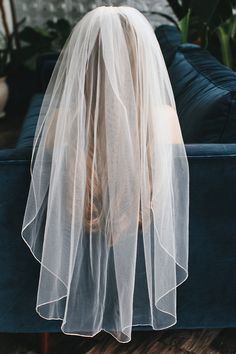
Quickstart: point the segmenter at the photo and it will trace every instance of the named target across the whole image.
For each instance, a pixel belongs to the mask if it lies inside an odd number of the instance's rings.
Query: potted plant
[[[21,45],[21,50],[17,52],[18,57],[16,61],[21,63],[31,70],[35,70],[38,56],[43,53],[54,52],[60,51],[69,35],[71,30],[71,24],[65,19],[60,18],[56,22],[49,20],[41,27],[35,26],[37,27],[26,26],[21,30],[19,32],[19,38]]]

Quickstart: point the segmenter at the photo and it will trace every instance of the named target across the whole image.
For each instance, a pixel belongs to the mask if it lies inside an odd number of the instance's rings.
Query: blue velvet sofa
[[[190,173],[189,278],[178,289],[178,322],[170,329],[213,328],[236,327],[236,210],[235,206],[236,196],[236,101],[236,74],[227,69],[211,56],[208,52],[193,44],[181,44],[179,32],[173,27],[165,25],[157,28],[156,32],[168,69],[174,92],[189,163]],[[0,150],[0,306],[0,332],[60,332],[61,321],[43,319],[35,312],[35,308],[39,270],[39,265],[21,238],[20,234],[30,181],[30,173],[29,168],[34,134],[43,93],[55,63],[56,54],[41,57],[38,74],[42,84],[40,92],[33,96],[15,148]],[[142,274],[138,272],[142,264],[142,243],[138,248],[138,262],[136,291],[142,291]],[[134,327],[134,330],[149,329],[148,327]]]

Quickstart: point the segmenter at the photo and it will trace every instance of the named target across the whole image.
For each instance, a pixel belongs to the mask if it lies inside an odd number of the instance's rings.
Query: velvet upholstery
[[[236,225],[235,209],[236,191],[235,185],[236,177],[236,143],[229,144],[215,143],[207,144],[185,144],[189,163],[190,175],[190,214],[189,237],[189,278],[177,288],[177,323],[172,328],[213,328],[236,327],[236,278],[233,273],[236,266],[236,239],[235,235]],[[30,172],[29,168],[34,134],[41,102],[44,94],[40,93],[32,98],[16,147],[12,149],[0,150],[0,182],[1,187],[0,202],[0,332],[60,332],[61,321],[42,319],[35,311],[37,288],[39,273],[39,265],[22,239],[20,234],[30,181]],[[144,265],[142,240],[139,236],[138,243],[138,254],[134,300],[136,292],[143,292],[143,303],[135,303],[134,313],[138,313],[138,307],[146,305],[147,297],[143,286],[145,282],[143,269]],[[133,330],[150,329],[150,327],[135,326]],[[193,81],[194,88],[197,81]]]
[[[180,31],[177,30],[175,26],[162,24],[164,25],[159,26],[155,29],[155,33],[157,38],[164,57],[167,68],[169,66],[173,60],[175,55],[178,48],[181,43],[181,35]]]
[[[200,143],[236,143],[236,73],[222,64],[206,50],[197,45],[188,43],[181,44],[178,30],[173,26],[166,25],[157,27],[155,32],[161,47],[163,55],[168,67],[168,71],[173,89],[182,132],[185,143],[191,144]]]
[[[35,132],[36,127],[37,123],[37,120],[39,113],[40,108],[42,103],[43,95],[42,93],[38,93],[33,96],[29,107],[28,113],[25,118],[23,124],[21,131],[21,134],[19,135],[16,147],[19,148],[28,147],[32,146],[32,132]]]

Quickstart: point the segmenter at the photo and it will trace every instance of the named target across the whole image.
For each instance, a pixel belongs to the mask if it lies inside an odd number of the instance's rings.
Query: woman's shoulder
[[[167,117],[168,128],[170,129],[171,135],[171,143],[182,143],[183,141],[182,134],[181,130],[178,116],[176,108],[172,106],[168,105],[163,105],[162,109],[163,109],[165,116],[166,119]]]

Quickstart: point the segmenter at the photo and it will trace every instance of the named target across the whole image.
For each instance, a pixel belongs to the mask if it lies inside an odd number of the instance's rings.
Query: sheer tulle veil
[[[111,334],[120,342],[125,343],[131,340],[132,325],[149,325],[158,330],[172,326],[177,322],[176,299],[177,287],[188,278],[189,169],[171,85],[162,53],[152,27],[145,17],[136,9],[126,6],[101,6],[87,13],[73,29],[60,55],[45,94],[36,127],[30,168],[31,181],[22,228],[22,237],[41,266],[38,287],[36,310],[42,318],[62,320],[61,330],[66,334],[92,336],[103,330]],[[142,258],[137,259],[138,247],[142,247]],[[144,265],[139,274],[137,268],[141,259]],[[142,275],[143,282],[140,287],[136,281]],[[142,297],[145,289],[146,298]]]

